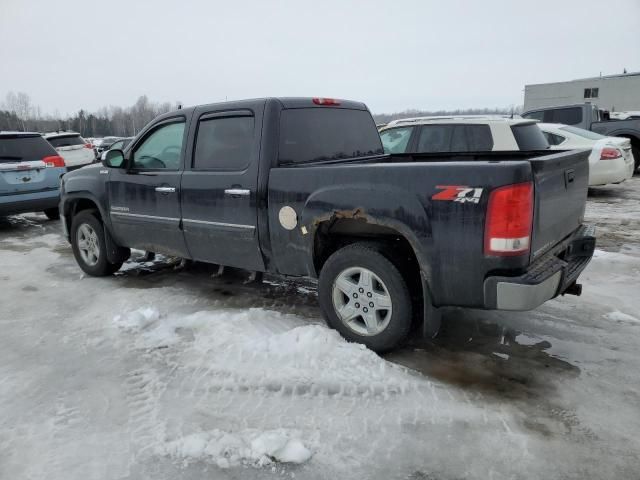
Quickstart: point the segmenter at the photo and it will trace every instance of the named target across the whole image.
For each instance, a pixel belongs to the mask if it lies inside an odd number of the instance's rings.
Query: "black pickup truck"
[[[588,179],[588,151],[560,152],[501,152],[425,155],[385,155],[371,114],[363,103],[320,98],[269,98],[198,106],[167,113],[153,120],[123,151],[111,149],[102,163],[66,174],[63,178],[60,208],[77,263],[89,275],[102,276],[116,272],[133,248],[210,263],[289,276],[318,278],[319,302],[329,325],[340,331],[343,336],[378,351],[390,350],[415,330],[433,334],[439,325],[439,307],[452,306],[527,311],[562,293],[581,293],[576,279],[592,257],[595,244],[593,228],[583,225]]]

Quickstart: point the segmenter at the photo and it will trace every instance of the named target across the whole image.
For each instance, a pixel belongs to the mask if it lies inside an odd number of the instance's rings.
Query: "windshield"
[[[601,140],[607,137],[600,134],[583,129],[571,126],[563,126],[565,127],[560,127],[560,129],[581,137],[592,140]]]

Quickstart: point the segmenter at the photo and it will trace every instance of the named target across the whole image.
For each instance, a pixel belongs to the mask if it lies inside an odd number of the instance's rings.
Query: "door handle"
[[[244,196],[249,196],[250,194],[250,190],[248,189],[241,189],[233,188],[231,189],[225,189],[225,191],[224,191],[226,195],[230,195],[235,197]]]
[[[176,189],[175,187],[156,187],[155,190],[156,192],[165,193],[175,193]]]

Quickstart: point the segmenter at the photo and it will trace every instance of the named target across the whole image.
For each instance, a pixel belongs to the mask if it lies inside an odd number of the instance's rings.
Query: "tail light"
[[[526,254],[530,248],[533,217],[534,194],[532,182],[501,186],[491,192],[488,203],[485,228],[484,254],[492,256],[512,256]]]
[[[600,160],[609,160],[616,159],[622,157],[622,153],[619,149],[612,147],[604,147],[601,152],[601,155]]]
[[[46,167],[65,167],[65,164],[64,160],[61,156],[57,155],[51,155],[53,156],[48,156],[43,158],[42,160],[46,165]]]
[[[84,148],[93,149],[93,145],[90,143],[85,143],[84,146]]]
[[[314,104],[318,105],[331,106],[338,106],[341,104],[338,100],[330,98],[313,98],[312,100]]]

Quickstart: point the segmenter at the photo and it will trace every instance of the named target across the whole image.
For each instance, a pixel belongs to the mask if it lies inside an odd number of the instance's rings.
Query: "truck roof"
[[[232,107],[245,107],[252,104],[262,103],[268,101],[275,101],[280,103],[284,109],[305,108],[324,108],[328,107],[352,109],[357,110],[368,110],[367,106],[361,102],[347,100],[322,97],[264,97],[260,98],[236,100],[195,105],[165,113],[161,117],[171,117],[177,114],[190,112],[197,108],[210,106],[215,107],[225,106]],[[336,103],[315,103],[318,101],[330,101]]]

